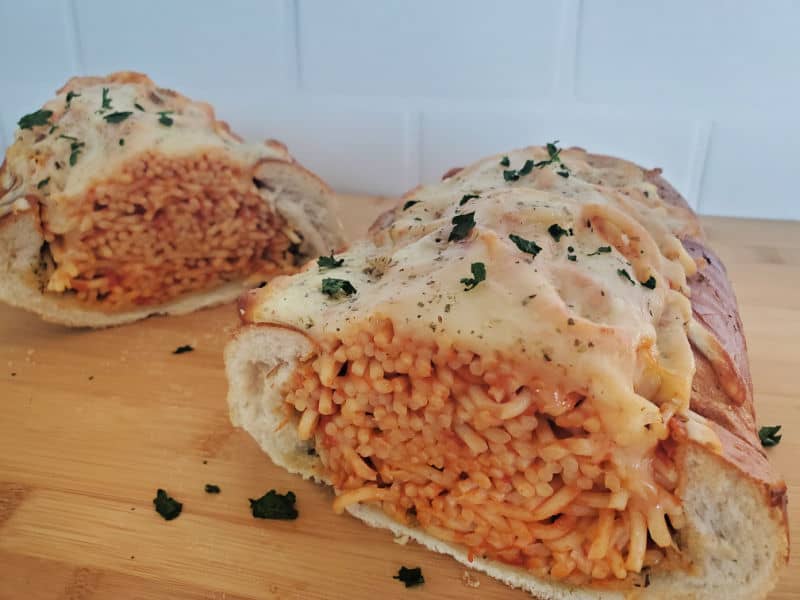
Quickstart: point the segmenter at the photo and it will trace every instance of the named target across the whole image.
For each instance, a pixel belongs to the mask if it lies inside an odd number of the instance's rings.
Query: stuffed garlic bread
[[[77,326],[107,326],[135,320],[156,313],[181,313],[235,298],[241,291],[277,274],[295,271],[304,260],[340,246],[342,239],[339,223],[331,210],[331,195],[325,183],[296,163],[281,143],[248,144],[232,133],[226,123],[216,120],[212,107],[156,85],[144,75],[123,72],[104,77],[74,77],[40,109],[23,117],[0,170],[0,300],[32,311],[50,321]]]
[[[225,351],[232,422],[248,430],[278,466],[334,486],[333,511],[347,511],[371,525],[387,528],[542,598],[757,598],[767,595],[788,555],[784,483],[770,469],[755,431],[751,384],[736,300],[719,259],[705,247],[697,217],[659,174],[620,160],[548,144],[490,157],[464,169],[452,170],[441,183],[417,188],[377,221],[366,239],[244,296],[239,303],[243,324]]]

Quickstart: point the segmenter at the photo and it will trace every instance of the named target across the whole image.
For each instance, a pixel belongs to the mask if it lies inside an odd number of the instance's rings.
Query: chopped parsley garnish
[[[155,507],[156,512],[166,520],[173,520],[180,515],[182,508],[182,504],[168,495],[166,491],[162,489],[158,489],[156,498],[153,499],[153,503]]]
[[[525,162],[522,168],[518,172],[521,177],[528,174],[533,170],[534,166],[534,161],[529,159],[525,161]]]
[[[758,433],[762,446],[767,447],[771,447],[776,445],[781,441],[782,436],[779,432],[781,428],[780,424],[775,426],[764,426],[759,429]]]
[[[392,577],[402,582],[406,588],[414,587],[423,584],[425,581],[420,567],[412,568],[408,568],[401,566],[397,575]]]
[[[562,177],[564,178],[568,178],[569,176],[569,172],[565,170],[563,171],[557,171],[557,174]]]
[[[159,114],[159,123],[165,126],[172,126],[174,120],[167,115],[174,113],[171,111],[162,111],[157,114]]]
[[[503,156],[499,163],[501,165],[506,167],[510,166],[510,161],[508,156]]]
[[[570,261],[575,262],[577,261],[577,257],[578,256],[569,254],[568,256],[567,254],[567,259]]]
[[[59,139],[65,139],[73,142],[77,142],[78,141],[75,137],[62,134],[60,136],[59,134]]]
[[[460,214],[453,217],[451,222],[454,226],[448,238],[448,241],[460,241],[466,238],[470,233],[476,224],[474,218],[474,212],[469,212],[471,213]]]
[[[206,493],[213,494],[219,494],[221,490],[219,486],[212,484],[205,484],[204,488]]]
[[[508,182],[515,181],[519,180],[521,176],[529,174],[533,169],[535,165],[534,161],[530,160],[526,160],[522,168],[518,170],[511,169],[503,171],[504,180]]]
[[[530,254],[535,257],[543,249],[539,246],[533,241],[527,240],[519,236],[514,234],[510,234],[509,237],[519,249],[523,252]]]
[[[69,91],[66,96],[66,108],[69,108],[73,99],[82,95],[71,91]]]
[[[109,88],[102,88],[102,99],[101,110],[108,110],[112,109],[111,100],[109,96]]]
[[[48,135],[52,134],[52,133],[58,129],[58,126],[56,125],[52,125],[49,131],[48,130]]]
[[[124,146],[125,142],[126,141],[122,138],[120,138],[118,142],[119,146]]]
[[[40,110],[23,116],[18,122],[19,129],[32,129],[33,127],[45,125],[49,124],[49,120],[53,113],[51,110]]]
[[[127,119],[133,113],[130,111],[124,111],[118,112],[111,113],[103,117],[107,123],[115,124],[123,121]]]
[[[332,250],[330,256],[320,256],[317,261],[318,266],[320,270],[325,269],[332,269],[340,267],[344,263],[344,259],[335,259]]]
[[[404,211],[410,208],[416,204],[420,203],[420,201],[418,200],[410,200],[406,202],[405,202],[402,209]]]
[[[610,253],[613,249],[609,246],[600,246],[602,247],[598,247],[596,251],[589,254],[587,255],[589,256],[593,256],[601,254]]]
[[[467,202],[472,199],[476,199],[481,197],[480,196],[476,194],[464,194],[459,202],[459,206],[462,206]]]
[[[138,103],[134,102],[134,107],[140,111],[144,112],[146,110]]]
[[[321,292],[332,298],[338,298],[344,295],[349,296],[357,292],[356,288],[347,280],[334,278],[324,278],[322,281]]]
[[[656,286],[656,279],[652,275],[645,281],[639,283],[644,287],[653,290]]]
[[[573,235],[572,229],[566,229],[562,228],[559,224],[553,224],[548,228],[548,232],[553,238],[556,242],[560,241],[561,237],[565,236],[569,236]]]
[[[471,263],[471,268],[472,278],[463,278],[459,281],[465,285],[464,291],[468,291],[476,287],[478,284],[486,279],[486,269],[484,263],[481,262]]]
[[[76,141],[71,143],[70,147],[70,151],[69,162],[70,166],[74,166],[76,163],[82,147],[85,145],[83,142],[78,142]]]
[[[41,189],[49,183],[50,179],[50,177],[48,177],[38,182],[37,186],[37,189]]]
[[[182,345],[177,348],[173,351],[173,354],[177,355],[194,351],[194,348],[190,345],[186,344],[188,345]]]
[[[546,148],[551,162],[560,162],[560,156],[561,149],[557,148],[556,144],[560,141],[556,139],[554,142],[546,144]]]
[[[284,495],[279,494],[273,489],[260,498],[256,499],[249,499],[251,509],[253,517],[257,518],[279,520],[293,520],[297,518],[299,513],[295,507],[296,498],[294,493],[289,491]]]
[[[628,270],[622,269],[617,269],[617,273],[621,278],[625,279],[631,283],[631,285],[635,285],[634,281],[627,271]]]
[[[561,163],[560,155],[561,149],[557,148],[558,139],[556,141],[546,144],[546,149],[548,153],[549,159],[537,162],[534,166],[538,168],[546,166],[555,163]],[[562,168],[566,175],[559,173],[562,177],[568,176],[567,167],[562,164]]]

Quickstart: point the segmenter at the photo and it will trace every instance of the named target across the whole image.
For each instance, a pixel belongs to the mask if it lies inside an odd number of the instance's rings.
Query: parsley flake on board
[[[406,588],[414,587],[423,584],[425,581],[420,567],[412,568],[407,568],[402,565],[395,577],[394,575],[392,579],[396,579],[402,582]]]
[[[506,167],[510,166],[510,161],[508,156],[503,156],[499,163],[501,165]]]
[[[481,197],[480,196],[476,194],[464,194],[459,202],[459,206],[463,206],[466,202],[472,199],[476,199]]]
[[[134,107],[140,111],[145,112],[145,110],[139,103],[135,102],[134,103]]]
[[[157,496],[153,500],[156,512],[166,520],[172,520],[179,516],[182,510],[182,504],[169,496],[165,490],[159,488],[157,491]]]
[[[573,235],[572,230],[564,229],[558,224],[553,224],[548,228],[548,232],[555,241],[559,242],[562,236],[569,236]]]
[[[476,287],[478,284],[486,279],[486,269],[484,263],[481,262],[471,263],[471,268],[472,278],[463,278],[459,281],[465,285],[464,291],[469,291]]]
[[[509,237],[519,250],[526,253],[530,254],[535,257],[543,249],[538,245],[533,241],[527,240],[519,236],[514,234],[510,234]]]
[[[609,246],[600,246],[602,247],[598,247],[596,251],[589,254],[587,255],[589,256],[593,256],[601,254],[610,253],[613,249]]]
[[[126,141],[122,138],[120,138],[118,143],[120,147],[121,146],[124,146],[125,142]]]
[[[460,241],[466,238],[470,233],[476,224],[474,218],[474,212],[469,212],[471,213],[460,214],[453,217],[451,222],[454,226],[448,238],[448,241]]]
[[[299,513],[295,507],[296,497],[294,493],[289,491],[284,495],[278,493],[273,489],[260,498],[256,499],[249,499],[251,509],[253,517],[262,519],[285,520],[292,520],[297,519]]]
[[[82,95],[71,91],[69,91],[66,96],[66,108],[69,108],[73,99]]]
[[[322,281],[321,292],[332,298],[338,298],[344,295],[349,296],[357,292],[356,288],[347,280],[334,278],[324,278]]]
[[[564,178],[568,178],[569,176],[569,172],[565,170],[563,171],[557,171],[557,174],[562,177]]]
[[[49,182],[50,181],[50,177],[48,177],[38,182],[37,186],[37,189],[41,189],[46,186]]]
[[[108,110],[112,109],[111,100],[109,96],[109,88],[103,88],[102,91],[101,110]]]
[[[320,256],[317,261],[318,266],[320,270],[325,269],[332,269],[340,267],[344,263],[344,259],[335,259],[332,250],[329,256]]]
[[[781,428],[780,424],[775,426],[764,426],[759,429],[758,433],[762,446],[767,447],[771,447],[776,445],[781,441],[782,436],[779,432]]]
[[[31,129],[34,127],[41,126],[49,124],[49,120],[53,113],[51,110],[39,110],[37,111],[23,116],[18,122],[19,129]]]
[[[114,124],[119,123],[127,119],[133,113],[130,111],[124,111],[120,112],[116,112],[103,116],[104,120],[108,123]]]
[[[158,113],[159,117],[158,122],[163,125],[169,127],[174,123],[174,120],[170,117],[168,115],[173,113],[173,111],[162,111]]]
[[[516,170],[504,170],[503,173],[504,180],[508,182],[515,181],[519,180],[520,176]]]
[[[418,200],[408,200],[408,201],[404,203],[402,210],[404,211],[410,208],[416,204],[420,203],[420,201]]]
[[[652,275],[645,281],[639,283],[644,287],[653,290],[656,286],[656,279]]]
[[[617,269],[617,273],[621,278],[625,279],[630,282],[631,285],[635,285],[634,281],[629,274],[626,269]]]
[[[206,493],[213,494],[219,494],[221,491],[220,487],[214,484],[205,484],[205,485],[204,489]]]
[[[181,345],[173,351],[173,354],[177,355],[194,351],[194,348],[190,345]]]

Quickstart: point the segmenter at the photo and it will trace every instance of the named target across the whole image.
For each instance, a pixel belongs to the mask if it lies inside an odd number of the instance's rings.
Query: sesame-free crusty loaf
[[[623,160],[549,146],[525,148],[449,172],[443,182],[415,189],[376,222],[367,239],[292,276],[279,278],[240,299],[243,325],[225,350],[232,422],[245,428],[279,466],[335,487],[334,511],[347,511],[371,525],[390,529],[544,599],[749,599],[766,597],[789,555],[785,484],[770,468],[755,431],[751,381],[735,297],[720,260],[705,246],[699,222],[686,203],[659,175]]]
[[[332,211],[330,190],[320,179],[299,165],[279,142],[245,143],[223,122],[216,120],[212,107],[156,85],[144,75],[122,71],[106,77],[74,77],[38,111],[24,116],[0,171],[0,300],[36,313],[46,320],[73,326],[102,327],[136,320],[152,314],[176,314],[234,299],[243,290],[281,273],[292,272],[310,257],[338,248],[342,243],[340,224]]]

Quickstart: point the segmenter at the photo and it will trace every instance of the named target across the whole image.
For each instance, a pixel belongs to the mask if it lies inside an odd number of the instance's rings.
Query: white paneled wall
[[[800,201],[792,187],[800,145],[800,2],[785,0],[728,2],[721,0],[570,0],[554,1],[359,0],[138,0],[134,3],[105,0],[0,0],[0,148],[12,140],[16,119],[40,106],[71,74],[102,74],[121,69],[145,71],[160,84],[212,103],[234,129],[249,139],[280,138],[306,164],[340,190],[396,195],[422,181],[435,181],[444,170],[508,148],[554,140],[628,158],[647,166],[659,166],[698,209],[705,213],[774,218],[800,218]]]

